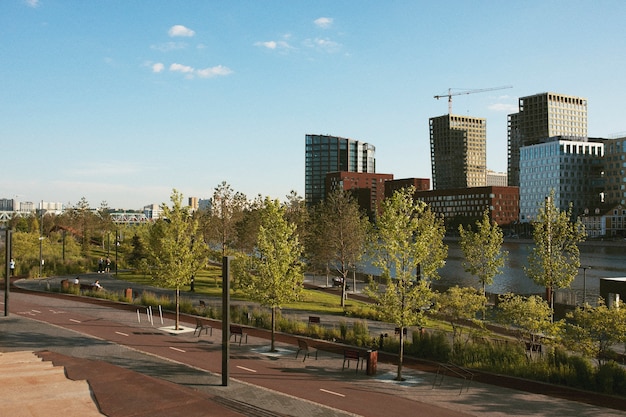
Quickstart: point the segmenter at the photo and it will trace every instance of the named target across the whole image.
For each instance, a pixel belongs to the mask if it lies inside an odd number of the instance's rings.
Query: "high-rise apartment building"
[[[597,207],[601,201],[602,179],[604,144],[600,141],[578,141],[564,140],[557,137],[539,144],[522,147],[520,151],[520,185],[519,189],[520,207],[520,221],[525,222],[535,220],[540,207],[553,189],[555,193],[554,204],[560,211],[567,211],[572,203],[572,214],[574,218],[583,214],[586,209]]]
[[[605,203],[612,204],[626,205],[626,136],[620,138],[607,140],[605,144],[605,159],[604,163],[605,175],[604,191]]]
[[[367,143],[351,139],[325,135],[306,134],[305,139],[305,201],[308,206],[313,206],[325,198],[325,182],[327,173],[340,171],[370,173],[375,173],[375,147]]]
[[[558,136],[564,139],[573,140],[579,140],[587,137],[587,100],[583,98],[553,93],[548,92],[519,98],[519,112],[508,115],[508,186],[520,186],[520,149],[525,146],[535,145],[548,138]]]
[[[486,119],[473,117],[447,114],[429,119],[430,131],[430,143],[433,190],[439,190],[478,187],[486,186]]]

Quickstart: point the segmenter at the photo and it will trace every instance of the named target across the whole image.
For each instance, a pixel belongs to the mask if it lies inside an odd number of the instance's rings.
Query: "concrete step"
[[[0,402],[2,406],[2,415],[31,417],[48,416],[79,417],[102,416],[92,396],[89,384],[85,381],[74,381],[66,378],[64,367],[54,367],[51,362],[44,362],[32,352],[12,352],[0,354],[0,385],[4,387],[0,392]]]

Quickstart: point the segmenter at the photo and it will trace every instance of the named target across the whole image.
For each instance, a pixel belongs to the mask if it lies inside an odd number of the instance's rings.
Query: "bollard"
[[[377,371],[377,355],[378,351],[376,350],[368,350],[367,353],[367,361],[366,374],[369,376],[375,376]]]

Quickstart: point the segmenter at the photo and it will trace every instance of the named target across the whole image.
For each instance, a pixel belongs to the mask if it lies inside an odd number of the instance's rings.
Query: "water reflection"
[[[599,294],[599,278],[614,277],[626,277],[626,244],[615,242],[587,242],[580,245],[580,264],[591,267],[585,271],[587,300],[596,300]],[[509,252],[508,259],[501,275],[496,276],[492,285],[487,286],[486,290],[492,293],[503,294],[509,292],[520,294],[543,294],[545,289],[537,285],[525,275],[523,268],[528,265],[527,258],[534,245],[532,241],[508,241],[503,244],[503,249]],[[454,285],[480,287],[476,278],[464,271],[462,264],[464,257],[457,241],[445,241],[449,249],[445,267],[440,270],[441,279],[432,285],[438,289],[443,290]],[[575,292],[578,300],[582,300],[584,280],[582,269],[571,285],[571,290]],[[366,273],[377,274],[376,269],[371,266],[364,268]]]

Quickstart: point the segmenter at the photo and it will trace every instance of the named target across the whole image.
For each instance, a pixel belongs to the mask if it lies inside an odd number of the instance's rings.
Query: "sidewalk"
[[[0,322],[0,350],[48,350],[42,356],[65,366],[69,375],[89,382],[103,412],[113,417],[138,416],[250,415],[255,416],[279,415],[307,416],[382,415],[409,415],[418,409],[430,417],[471,415],[492,416],[517,415],[556,416],[587,415],[624,416],[624,412],[476,382],[472,382],[468,391],[461,393],[462,381],[447,377],[442,386],[433,389],[434,375],[405,366],[405,383],[394,382],[395,365],[379,362],[377,377],[367,377],[363,371],[355,372],[355,365],[351,363],[351,370],[342,371],[342,356],[324,351],[319,353],[319,358],[295,359],[295,345],[279,343],[279,354],[271,355],[267,352],[268,340],[251,335],[248,344],[231,345],[231,357],[237,372],[231,372],[232,384],[221,388],[221,376],[213,371],[209,373],[200,369],[210,356],[218,364],[221,332],[215,328],[212,337],[203,336],[179,335],[174,343],[185,343],[201,351],[203,359],[197,364],[176,362],[102,340],[96,340],[34,320],[18,312]],[[129,326],[129,312],[93,307],[98,311],[90,313]],[[105,288],[122,290],[130,284],[100,275],[98,277]],[[77,300],[50,300],[51,309],[71,311]],[[150,332],[142,323],[133,325],[144,338],[139,346],[147,345]],[[347,403],[334,393],[351,396],[355,411],[340,411]],[[21,283],[34,289],[44,289],[47,283],[30,280]],[[34,297],[18,293],[10,295],[12,299]],[[256,374],[244,370],[259,369]],[[94,276],[81,276],[86,281]],[[173,410],[172,403],[181,404]],[[222,410],[215,414],[207,410]],[[84,312],[82,305],[77,311]]]

